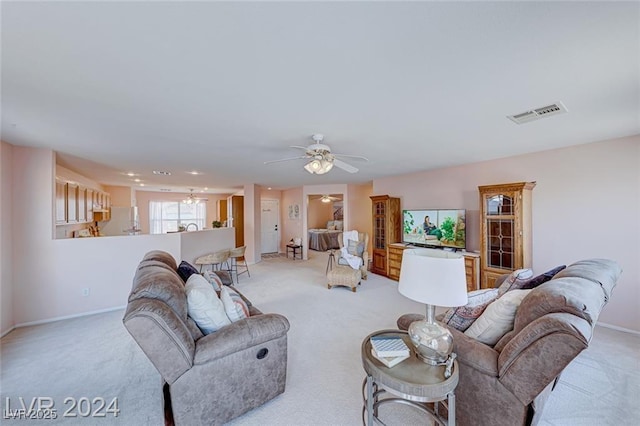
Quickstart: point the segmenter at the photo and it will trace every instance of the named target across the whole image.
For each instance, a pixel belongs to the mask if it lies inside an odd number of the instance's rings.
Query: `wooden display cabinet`
[[[499,276],[517,269],[532,267],[532,191],[535,186],[535,182],[518,182],[506,184],[479,186],[481,225],[481,288],[493,288],[495,281]]]
[[[389,272],[388,266],[388,244],[400,242],[402,234],[401,221],[400,199],[383,195],[378,196],[371,196],[372,203],[373,227],[373,240],[372,263],[371,272],[381,275],[388,276]]]

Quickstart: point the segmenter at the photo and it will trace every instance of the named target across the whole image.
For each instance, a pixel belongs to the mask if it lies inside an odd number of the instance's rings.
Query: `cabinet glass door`
[[[487,261],[487,266],[502,269],[513,269],[515,258],[515,246],[514,242],[515,232],[514,225],[515,223],[513,197],[505,194],[489,195],[485,200],[487,239],[487,245],[485,254]]]
[[[376,202],[374,210],[375,210],[374,237],[374,247],[377,249],[386,249],[385,232],[385,202]]]

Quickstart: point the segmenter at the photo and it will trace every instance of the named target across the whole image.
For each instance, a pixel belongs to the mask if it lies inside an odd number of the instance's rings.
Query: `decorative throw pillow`
[[[248,307],[239,294],[225,286],[222,286],[220,293],[220,300],[222,301],[227,316],[232,323],[242,319],[250,316]]]
[[[551,280],[556,274],[566,268],[566,265],[561,265],[535,277],[528,280],[522,284],[521,289],[532,289],[546,282]]]
[[[213,271],[205,270],[202,275],[213,287],[216,292],[220,292],[223,285],[223,283],[219,276],[215,273]]]
[[[521,269],[515,270],[509,274],[509,275],[503,282],[498,289],[498,296],[501,296],[510,290],[514,289],[518,289],[528,280],[534,275],[531,269],[525,268],[527,269]]]
[[[442,321],[444,323],[463,332],[469,328],[473,323],[483,312],[489,304],[498,298],[498,289],[483,289],[474,291],[468,293],[468,301],[467,305],[449,309],[445,314]]]
[[[352,240],[348,240],[348,243],[347,252],[352,255],[357,256],[358,254],[358,241]]]
[[[186,283],[189,278],[192,274],[199,274],[197,269],[189,263],[185,261],[182,261],[178,267],[177,272],[184,282]]]
[[[508,332],[512,330],[517,309],[524,298],[532,290],[520,290],[518,289],[509,291],[490,304],[480,316],[465,332],[465,334],[487,345],[493,346]]]
[[[185,287],[185,291],[187,298],[188,315],[192,318],[200,329],[205,335],[214,332],[231,323],[225,311],[223,303],[218,297],[211,284],[202,276],[198,274],[192,274],[187,281]]]

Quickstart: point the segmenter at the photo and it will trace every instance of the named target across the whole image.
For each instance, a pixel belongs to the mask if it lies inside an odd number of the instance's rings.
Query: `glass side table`
[[[445,378],[445,365],[432,366],[421,361],[417,356],[407,332],[399,330],[381,330],[371,334],[364,339],[361,348],[361,352],[363,367],[366,373],[366,377],[363,383],[363,420],[365,425],[384,424],[378,417],[378,408],[384,404],[399,403],[411,406],[423,412],[434,420],[437,424],[445,426],[455,426],[455,399],[454,390],[458,383],[458,364],[454,359],[451,377]],[[412,356],[393,367],[389,368],[376,359],[371,353],[370,339],[372,336],[401,337],[410,349]],[[446,419],[440,411],[440,406],[446,408],[447,416]],[[389,393],[391,397],[379,398]]]

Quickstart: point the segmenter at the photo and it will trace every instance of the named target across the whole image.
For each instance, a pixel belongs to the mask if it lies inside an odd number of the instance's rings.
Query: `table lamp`
[[[426,315],[425,320],[412,322],[409,327],[408,332],[419,358],[428,364],[436,365],[446,362],[453,349],[453,337],[447,328],[435,322],[435,306],[453,307],[465,305],[467,301],[467,295],[464,259],[462,255],[444,250],[432,249],[404,249],[398,291],[409,299],[426,304]]]

